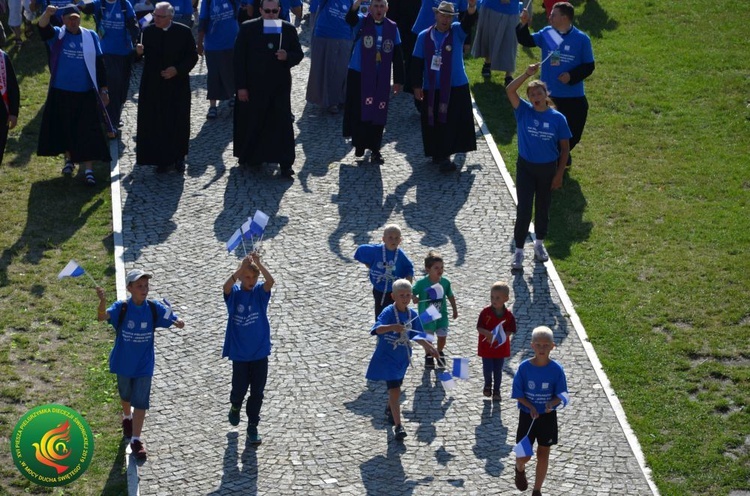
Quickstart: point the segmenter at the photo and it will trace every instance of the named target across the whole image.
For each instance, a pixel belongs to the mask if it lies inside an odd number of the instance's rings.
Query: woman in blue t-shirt
[[[561,188],[569,152],[569,141],[571,134],[565,117],[554,109],[545,83],[538,80],[532,81],[527,88],[528,101],[520,98],[517,91],[521,84],[538,71],[540,63],[529,65],[524,73],[509,84],[506,89],[509,100],[514,109],[517,122],[518,152],[516,171],[516,185],[518,201],[514,235],[516,249],[511,268],[515,270],[521,270],[524,256],[523,249],[531,220],[533,205],[535,213],[534,219],[536,239],[534,246],[535,259],[545,263],[549,258],[543,243],[548,230],[549,212],[553,190]]]

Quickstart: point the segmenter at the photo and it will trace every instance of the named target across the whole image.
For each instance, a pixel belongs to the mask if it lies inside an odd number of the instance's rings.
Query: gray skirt
[[[233,49],[228,50],[206,51],[205,56],[207,71],[207,99],[212,100],[228,100],[233,98],[235,92],[234,87],[234,72]]]
[[[519,15],[505,15],[488,8],[480,8],[479,16],[474,43],[472,49],[472,56],[479,58],[489,58],[492,70],[508,72],[513,73],[516,68],[517,40],[515,32],[515,28],[519,21]]]
[[[345,91],[348,66],[352,48],[352,41],[344,39],[335,39],[315,37],[312,45],[311,56],[311,62],[306,94],[306,101],[325,108],[335,105],[343,105],[346,97]]]

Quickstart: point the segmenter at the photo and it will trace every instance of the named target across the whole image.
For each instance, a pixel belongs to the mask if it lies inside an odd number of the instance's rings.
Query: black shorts
[[[538,445],[548,447],[558,443],[558,434],[557,413],[554,409],[552,412],[541,415],[536,419],[530,432],[529,427],[532,421],[531,415],[522,411],[519,414],[519,423],[516,435],[516,443],[520,442],[523,437],[529,432],[529,440],[533,446],[536,440]]]
[[[396,388],[400,388],[403,382],[403,379],[399,380],[390,380],[386,381],[386,385],[388,390]]]

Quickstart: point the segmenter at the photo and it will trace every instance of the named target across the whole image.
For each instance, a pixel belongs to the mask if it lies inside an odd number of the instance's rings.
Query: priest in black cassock
[[[292,165],[295,159],[295,149],[292,111],[290,98],[292,85],[291,68],[301,62],[303,55],[296,29],[290,23],[278,19],[280,8],[278,0],[264,0],[261,5],[261,17],[243,23],[235,43],[234,54],[236,93],[236,102],[234,114],[234,155],[241,165],[259,166],[263,163],[279,163],[282,177],[293,177]]]
[[[192,31],[187,26],[173,22],[174,8],[167,2],[158,2],[153,13],[154,22],[143,30],[142,42],[136,46],[136,55],[144,57],[145,61],[141,79],[137,121],[137,141],[136,160],[139,165],[157,165],[157,172],[163,173],[174,167],[178,173],[184,173],[189,144],[191,97],[189,73],[198,61],[198,55]]]

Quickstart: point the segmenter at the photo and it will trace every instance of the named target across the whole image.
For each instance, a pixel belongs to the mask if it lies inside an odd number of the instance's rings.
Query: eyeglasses
[[[278,14],[280,11],[280,9],[262,9],[264,13],[269,14]]]

